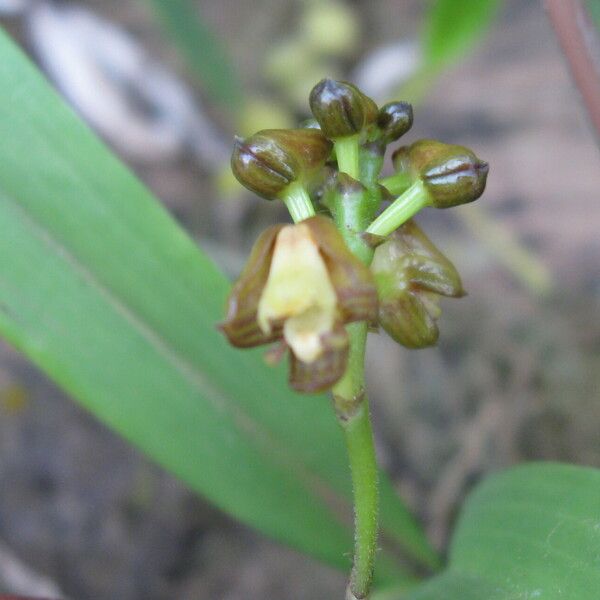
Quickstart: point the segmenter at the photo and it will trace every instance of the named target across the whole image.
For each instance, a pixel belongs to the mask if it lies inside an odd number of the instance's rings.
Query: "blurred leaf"
[[[475,45],[487,31],[498,11],[503,0],[434,0],[426,16],[421,37],[421,42],[423,55],[420,67],[415,74],[408,79],[393,96],[402,98],[414,104],[421,102],[434,84],[442,71],[462,59]]]
[[[423,36],[423,56],[426,70],[437,70],[461,59],[471,48],[484,35],[497,13],[502,0],[435,0],[427,16]]]
[[[228,108],[233,109],[238,108],[241,102],[241,87],[233,64],[224,46],[219,38],[201,18],[196,6],[188,0],[148,0],[153,7],[156,13],[198,77],[205,89],[217,102],[222,103]]]
[[[586,5],[589,12],[592,18],[592,19],[596,26],[596,28],[600,30],[600,0],[587,0]]]
[[[264,365],[260,352],[233,350],[214,327],[221,318],[229,283],[128,170],[74,116],[9,39],[0,31],[0,276],[0,333],[95,415],[223,509],[264,532],[337,567],[348,568],[351,546],[351,488],[342,437],[326,396],[300,396],[288,390],[284,369],[272,370]],[[383,536],[406,546],[414,556],[435,560],[426,539],[384,477],[381,488]]]
[[[580,600],[597,597],[600,586],[600,470],[548,463],[522,466],[489,478],[472,493],[464,508],[451,545],[449,570],[408,595],[408,600],[546,600]],[[377,595],[372,600],[407,600],[405,596]]]

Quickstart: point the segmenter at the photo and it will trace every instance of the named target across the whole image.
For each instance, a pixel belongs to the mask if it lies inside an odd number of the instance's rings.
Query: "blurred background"
[[[232,278],[238,273],[259,230],[287,217],[282,207],[247,195],[228,172],[228,156],[234,134],[249,134],[264,127],[288,127],[307,117],[308,90],[324,75],[352,80],[377,100],[409,99],[415,103],[415,125],[402,142],[428,137],[469,146],[491,165],[487,192],[478,205],[421,214],[417,220],[460,269],[469,296],[444,303],[439,347],[410,353],[383,336],[371,335],[368,370],[379,458],[440,549],[444,548],[462,498],[485,473],[525,460],[558,460],[600,466],[600,157],[593,130],[541,2],[514,0],[480,2],[470,21],[456,0],[446,12],[422,1],[198,0],[188,3],[170,0],[0,0],[0,23],[17,39],[72,105],[151,188],[181,224]],[[0,592],[78,599],[324,599],[343,596],[345,576],[260,536],[209,505],[89,416],[12,350],[0,342]],[[600,15],[596,1],[588,3],[592,17]]]

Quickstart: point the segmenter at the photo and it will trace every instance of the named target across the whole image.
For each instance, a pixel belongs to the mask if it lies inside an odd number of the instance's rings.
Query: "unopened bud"
[[[412,128],[413,120],[413,112],[412,105],[406,102],[391,102],[380,108],[378,115],[377,124],[382,133],[387,144],[397,140]]]
[[[294,181],[305,183],[324,165],[332,150],[332,145],[318,129],[271,129],[260,131],[246,139],[236,139],[231,160],[232,171],[241,184],[250,190],[267,199],[275,199]]]
[[[365,95],[355,86],[349,83],[330,79],[323,79],[311,91],[309,101],[312,113],[318,122],[324,134],[331,139],[342,138],[360,133],[364,128],[377,120],[378,109],[374,101]]]
[[[392,157],[394,165],[397,171],[410,173],[414,178],[422,181],[430,196],[431,204],[437,208],[447,208],[471,202],[480,197],[485,188],[489,168],[487,163],[481,160],[469,149],[462,146],[445,144],[434,140],[421,140],[409,146],[403,147],[395,152]]]

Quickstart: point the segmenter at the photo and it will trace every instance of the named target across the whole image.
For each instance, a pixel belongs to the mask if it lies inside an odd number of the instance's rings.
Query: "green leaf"
[[[600,30],[600,0],[587,0],[586,5],[589,13],[597,29]]]
[[[443,575],[436,577],[419,587],[411,594],[407,594],[405,588],[400,586],[373,593],[371,600],[502,600],[529,600],[529,597],[508,597],[495,586],[488,583],[478,577],[454,572],[447,572]]]
[[[241,87],[233,64],[224,46],[219,38],[201,18],[197,7],[188,0],[148,0],[174,41],[203,85],[205,90],[212,96],[214,100],[225,105],[228,109],[235,109],[239,107],[242,98]]]
[[[350,484],[344,444],[327,397],[297,395],[288,390],[284,368],[275,371],[265,366],[260,352],[233,350],[214,327],[221,318],[230,283],[197,248],[141,183],[92,134],[63,103],[24,56],[0,30],[0,302],[0,333],[95,415],[224,510],[273,537],[336,566],[348,569],[352,545]],[[432,554],[424,536],[383,477],[382,490],[384,537],[402,545],[413,555],[431,559]]]
[[[522,466],[492,477],[477,488],[468,500],[459,521],[451,546],[449,570],[408,596],[408,600],[534,600],[580,600],[597,597],[600,587],[600,470],[548,463]]]
[[[438,70],[462,58],[480,39],[484,35],[497,13],[502,0],[435,0],[427,16],[423,36],[423,51],[426,70]]]
[[[421,42],[423,54],[420,69],[402,85],[395,95],[416,104],[422,101],[443,70],[460,61],[481,39],[493,21],[503,0],[434,0],[426,15],[421,37]]]

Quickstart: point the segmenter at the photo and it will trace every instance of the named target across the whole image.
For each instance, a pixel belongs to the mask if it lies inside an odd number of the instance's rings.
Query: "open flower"
[[[267,229],[256,242],[246,267],[233,287],[228,300],[227,316],[221,328],[233,346],[252,347],[280,340],[280,346],[268,356],[279,356],[288,348],[290,352],[290,384],[296,390],[306,392],[318,392],[329,388],[341,378],[346,368],[349,343],[344,324],[356,321],[375,321],[377,314],[377,296],[372,274],[368,268],[349,251],[341,235],[330,220],[321,216],[314,216],[295,225],[276,225]]]
[[[379,298],[379,323],[395,341],[409,348],[421,348],[433,345],[437,342],[439,331],[436,322],[441,313],[438,305],[440,296],[455,297],[463,296],[464,292],[459,275],[452,263],[436,248],[414,221],[408,221],[393,233],[387,241],[377,247],[371,268],[375,277]]]

